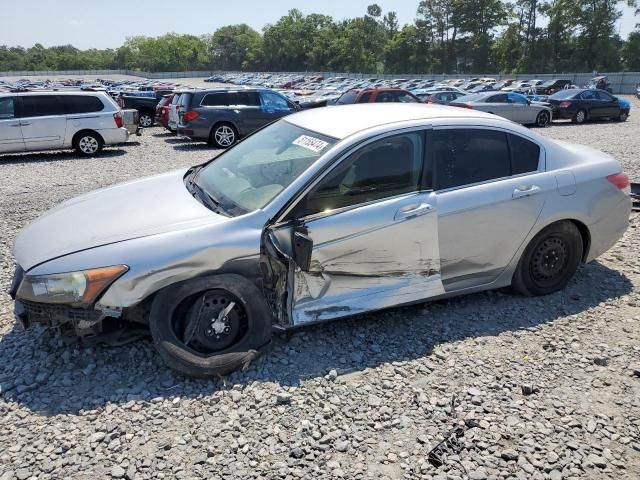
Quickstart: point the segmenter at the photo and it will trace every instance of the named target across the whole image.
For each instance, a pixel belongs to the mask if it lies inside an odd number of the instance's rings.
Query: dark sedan
[[[552,106],[554,119],[570,119],[575,123],[583,123],[588,120],[605,118],[614,119],[620,121],[626,121],[629,114],[629,109],[617,99],[618,98],[603,90],[591,89],[569,89],[560,91],[548,97],[548,103]]]

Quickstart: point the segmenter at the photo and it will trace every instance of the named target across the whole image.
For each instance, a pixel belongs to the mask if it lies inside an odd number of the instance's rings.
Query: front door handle
[[[541,187],[534,185],[520,185],[513,191],[512,198],[515,199],[527,197],[537,194],[541,192]]]
[[[395,220],[402,219],[406,219],[416,217],[430,212],[434,210],[434,208],[431,204],[425,203],[421,203],[417,204],[413,204],[405,206],[399,209],[395,216]]]
[[[19,125],[24,126],[28,126],[32,124],[28,122],[21,122],[21,124]]]
[[[10,127],[18,127],[22,126],[18,123],[19,124],[9,124]]]

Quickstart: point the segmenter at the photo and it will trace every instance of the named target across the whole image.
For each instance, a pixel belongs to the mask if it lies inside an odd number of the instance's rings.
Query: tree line
[[[616,25],[622,14],[620,7],[625,3],[639,11],[637,0],[424,0],[419,2],[414,23],[400,25],[395,11],[384,12],[377,4],[370,5],[363,16],[337,21],[328,15],[305,14],[294,8],[275,23],[266,25],[260,33],[246,24],[223,26],[210,35],[195,36],[170,33],[159,37],[131,36],[117,49],[98,49],[80,50],[70,45],[46,48],[39,43],[30,48],[0,46],[0,71],[120,69],[148,71],[191,71],[195,70],[254,71],[333,71],[342,72],[439,74],[557,72],[596,71],[640,71],[640,26],[624,40],[616,31]]]

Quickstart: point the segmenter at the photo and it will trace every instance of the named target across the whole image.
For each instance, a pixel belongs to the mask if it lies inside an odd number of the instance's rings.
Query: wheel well
[[[591,239],[590,232],[587,226],[583,223],[577,220],[573,219],[569,219],[568,221],[572,222],[578,229],[580,233],[582,240],[583,248],[583,252],[582,261],[585,262],[588,257],[589,252],[591,244]]]
[[[89,129],[85,129],[77,132],[74,136],[72,140],[72,144],[75,148],[75,146],[80,136],[89,133],[96,135],[104,145],[104,139],[99,133],[94,130]]]
[[[209,136],[211,138],[215,129],[219,126],[225,124],[231,126],[235,131],[237,136],[238,134],[239,136],[239,131],[235,124],[234,123],[229,121],[217,121],[211,128]]]

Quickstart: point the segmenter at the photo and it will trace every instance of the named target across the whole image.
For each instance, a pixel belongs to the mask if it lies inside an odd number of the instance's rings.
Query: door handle
[[[541,187],[534,185],[522,185],[518,187],[513,191],[512,198],[515,199],[522,198],[531,196],[541,192]]]
[[[9,126],[14,127],[18,127],[22,126],[18,123],[19,124],[9,124]]]
[[[395,216],[394,220],[402,219],[406,219],[415,217],[434,211],[434,207],[430,204],[426,203],[421,203],[419,204],[413,204],[404,206],[399,209]]]
[[[20,126],[28,126],[32,124],[28,122],[21,122]]]

